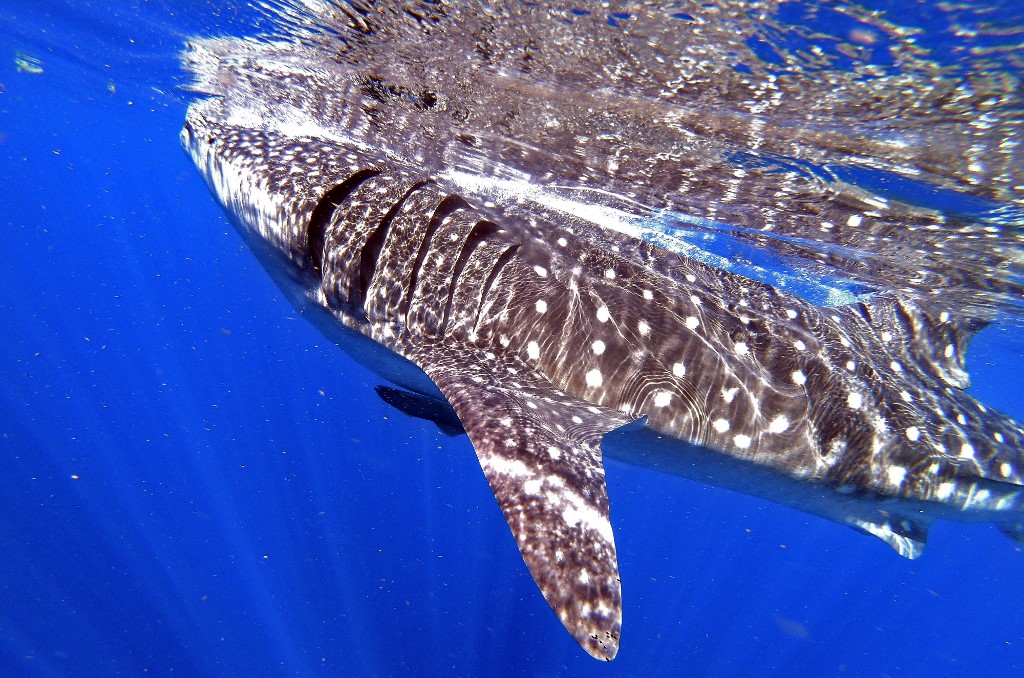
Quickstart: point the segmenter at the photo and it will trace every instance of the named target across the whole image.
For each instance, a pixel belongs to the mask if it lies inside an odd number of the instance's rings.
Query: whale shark
[[[907,558],[919,556],[935,519],[990,523],[1024,544],[1024,428],[969,395],[965,355],[971,337],[993,320],[993,308],[1019,309],[1022,259],[1019,228],[1019,164],[1005,154],[998,107],[988,106],[989,132],[963,140],[964,116],[937,103],[929,137],[895,114],[883,125],[871,112],[937,101],[945,84],[883,25],[854,17],[863,62],[885,41],[910,75],[872,84],[821,66],[825,86],[786,72],[785,59],[765,61],[741,3],[630,5],[628,11],[563,10],[543,3],[336,3],[308,0],[280,10],[278,30],[268,36],[194,39],[182,54],[192,93],[180,142],[255,256],[298,311],[351,356],[390,383],[376,390],[389,405],[435,423],[447,435],[467,434],[529,572],[564,627],[592,657],[611,660],[619,649],[622,601],[603,459],[609,457],[760,497],[822,517],[878,538]],[[928,188],[912,199],[890,188],[907,175]],[[960,213],[931,206],[956,194],[966,198]],[[964,97],[992,95],[980,83]]]

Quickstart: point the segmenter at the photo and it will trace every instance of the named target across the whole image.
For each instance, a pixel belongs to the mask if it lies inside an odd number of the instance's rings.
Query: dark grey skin
[[[216,40],[193,44],[185,59],[202,97],[189,107],[181,142],[255,254],[300,312],[358,360],[410,394],[388,394],[406,410],[466,431],[536,583],[567,629],[592,656],[611,660],[618,648],[622,604],[601,453],[774,500],[876,535],[908,558],[921,553],[932,520],[994,521],[1013,539],[1024,539],[1024,432],[1018,424],[966,395],[965,345],[985,319],[938,303],[892,270],[863,276],[884,287],[868,299],[824,309],[777,288],[647,244],[621,226],[648,208],[685,209],[688,200],[716,190],[724,209],[737,172],[715,152],[685,168],[652,151],[701,150],[681,129],[728,128],[729,110],[699,124],[691,109],[666,107],[634,77],[637,92],[567,88],[572,71],[511,70],[501,17],[463,15],[451,7],[415,6],[422,16],[338,9],[319,19],[349,38],[296,30],[299,42]],[[840,247],[903,247],[888,235],[894,219],[905,219],[918,252],[950,235],[935,236],[922,209],[888,204],[884,217],[847,195],[825,203],[812,214],[797,207],[817,189],[788,176],[753,179],[747,197],[756,201],[784,183],[793,187],[757,218],[795,229],[828,216],[841,225],[824,231]],[[777,153],[806,142],[761,125],[737,132],[736,140],[750,142],[754,133]],[[1011,285],[973,284],[979,270],[966,267],[958,297],[979,304]],[[461,34],[464,62],[422,49]],[[598,48],[609,40],[593,22],[566,34]],[[900,159],[954,175],[943,159],[910,150]],[[1013,262],[1013,242],[990,248],[990,256]],[[504,124],[471,121],[483,114],[514,111]],[[380,26],[392,42],[367,40],[370,26]],[[860,276],[853,259],[836,267]],[[604,144],[601,129],[616,131]],[[909,265],[927,267],[928,255]]]

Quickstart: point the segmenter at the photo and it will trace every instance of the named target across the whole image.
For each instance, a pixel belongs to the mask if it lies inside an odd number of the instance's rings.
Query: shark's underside
[[[435,421],[449,434],[467,433],[532,575],[566,628],[594,657],[613,658],[618,646],[622,605],[601,453],[778,501],[876,535],[907,557],[921,553],[929,523],[938,518],[995,522],[1011,537],[1024,540],[1024,430],[968,395],[964,355],[969,338],[992,318],[978,310],[1019,300],[1020,238],[1007,224],[955,216],[873,194],[851,183],[822,181],[790,159],[822,165],[851,143],[835,127],[858,112],[859,80],[822,103],[821,116],[797,127],[781,112],[800,105],[799,82],[728,68],[707,96],[715,51],[729,52],[737,16],[712,13],[656,16],[634,12],[629,30],[589,14],[558,22],[546,7],[509,2],[504,5],[320,3],[311,23],[295,10],[274,39],[198,40],[185,54],[199,97],[189,108],[182,143],[262,263],[300,310],[351,354],[400,387],[377,391],[400,410]],[[949,156],[948,149],[999,149],[998,138],[961,139],[962,121],[948,106],[932,128],[948,153],[914,142],[915,128],[857,118],[858,158],[884,154],[890,168],[913,167],[944,191],[960,190],[995,206],[1003,222],[1018,213],[1013,159],[993,150],[983,176]],[[727,221],[781,260],[814,250],[803,270],[843,276],[871,288],[843,305],[822,306],[738,271],[723,270],[654,243],[649,224],[667,214],[694,227]],[[895,88],[872,99],[899,103]],[[711,56],[694,62],[695,44]],[[707,32],[681,30],[693,22]]]

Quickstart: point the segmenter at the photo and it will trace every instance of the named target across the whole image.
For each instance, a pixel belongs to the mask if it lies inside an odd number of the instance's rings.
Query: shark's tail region
[[[966,391],[970,384],[966,355],[969,342],[989,321],[959,314],[955,310],[940,308],[933,301],[921,302],[898,294],[884,293],[848,309],[872,327],[882,354],[874,356],[874,364],[889,371],[885,379],[894,386],[895,396],[888,412],[908,420],[900,428],[919,461],[907,471],[919,498],[950,505],[983,521],[992,520],[1002,532],[1019,543],[1024,543],[1024,429],[1019,422],[981,403]]]

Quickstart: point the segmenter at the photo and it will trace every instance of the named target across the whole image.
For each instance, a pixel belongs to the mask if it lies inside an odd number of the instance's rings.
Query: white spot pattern
[[[905,478],[907,473],[907,469],[901,466],[892,466],[887,469],[887,474],[890,484],[897,486],[900,486]]]

